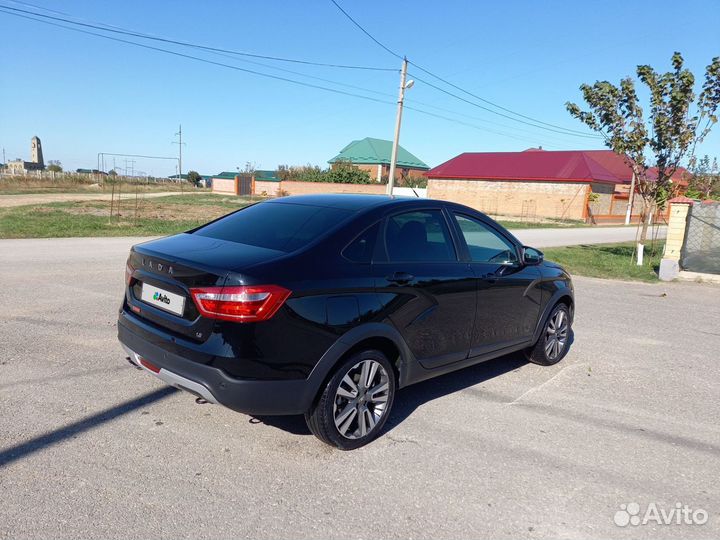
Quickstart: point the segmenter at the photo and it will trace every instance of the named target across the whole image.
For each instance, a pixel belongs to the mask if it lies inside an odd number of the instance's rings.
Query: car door
[[[477,280],[478,297],[476,315],[469,356],[476,356],[514,346],[530,340],[534,332],[540,311],[542,292],[538,286],[541,275],[538,266],[521,264],[518,246],[490,222],[475,216],[452,211],[453,220],[461,239],[461,248]]]
[[[388,309],[389,318],[402,335],[413,354],[423,367],[430,369],[468,358],[476,310],[475,275],[468,264],[458,260],[456,247],[446,215],[439,207],[397,213],[387,217],[383,226],[380,260],[374,260],[373,267],[377,292]]]

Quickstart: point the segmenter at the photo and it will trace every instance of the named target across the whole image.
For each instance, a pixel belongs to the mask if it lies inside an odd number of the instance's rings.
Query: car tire
[[[540,337],[534,346],[526,351],[526,356],[529,361],[539,365],[548,366],[556,364],[566,355],[569,348],[572,334],[570,313],[567,304],[560,303],[555,306],[546,320]]]
[[[386,356],[379,350],[365,350],[351,356],[339,364],[322,390],[312,409],[305,414],[305,420],[311,432],[322,441],[341,450],[351,450],[366,445],[378,436],[389,416],[393,403],[396,387],[396,380],[393,368]]]

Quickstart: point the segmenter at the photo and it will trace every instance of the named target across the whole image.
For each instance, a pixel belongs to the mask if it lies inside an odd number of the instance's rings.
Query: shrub
[[[324,169],[314,165],[294,166],[282,165],[278,167],[278,178],[282,181],[323,182],[334,183],[368,184],[373,183],[369,173],[361,170],[348,163],[341,163],[332,168]]]

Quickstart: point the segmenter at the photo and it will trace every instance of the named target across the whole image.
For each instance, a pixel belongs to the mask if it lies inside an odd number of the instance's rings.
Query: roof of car
[[[323,206],[339,208],[350,210],[360,210],[385,205],[396,204],[400,202],[414,201],[419,199],[414,198],[383,195],[359,194],[313,194],[311,195],[299,195],[282,197],[265,201],[269,203],[300,204],[315,206]],[[429,199],[420,199],[426,201]]]

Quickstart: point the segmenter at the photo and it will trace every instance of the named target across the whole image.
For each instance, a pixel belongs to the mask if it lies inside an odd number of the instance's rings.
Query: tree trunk
[[[645,245],[647,238],[647,234],[650,222],[652,218],[653,205],[651,202],[645,201],[644,204],[645,215],[643,220],[640,238],[639,243]]]

